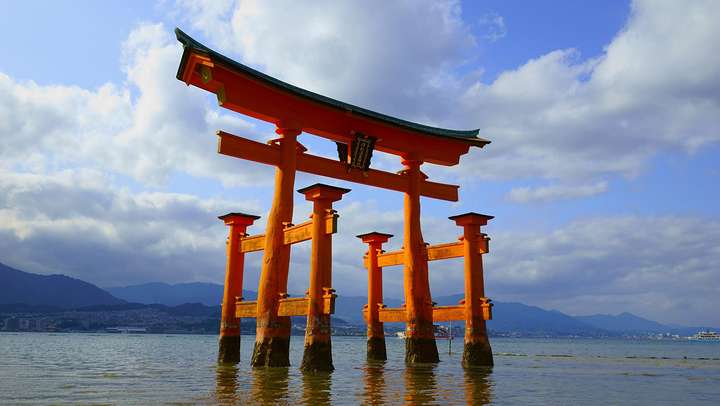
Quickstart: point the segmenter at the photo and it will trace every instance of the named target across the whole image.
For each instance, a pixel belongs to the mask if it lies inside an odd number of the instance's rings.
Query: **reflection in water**
[[[492,400],[492,380],[491,378],[492,368],[486,367],[476,367],[472,368],[466,368],[464,372],[465,382],[465,391],[467,404],[478,405],[483,405],[490,404]]]
[[[372,405],[382,405],[386,403],[385,390],[385,379],[384,375],[385,361],[376,361],[368,360],[364,370],[364,381],[363,404]]]
[[[357,404],[374,405],[397,404],[456,404],[460,402],[475,405],[484,405],[493,402],[492,368],[449,368],[444,364],[409,365],[382,361],[369,361],[362,366],[362,376],[356,375],[354,379],[362,378],[362,390],[348,390],[348,378],[353,374],[352,370],[337,370],[333,373],[302,373],[296,368],[246,368],[228,364],[216,366],[216,385],[213,403],[219,404],[302,405]],[[332,394],[333,386],[336,393]]]
[[[234,403],[237,399],[237,392],[238,384],[237,380],[238,376],[238,369],[236,365],[230,364],[218,364],[216,371],[216,398],[219,403]]]
[[[438,399],[438,388],[436,376],[436,371],[437,365],[433,364],[421,364],[417,365],[407,365],[405,371],[405,402],[411,404],[435,404]]]
[[[272,405],[280,403],[285,404],[288,398],[289,367],[262,367],[258,368],[252,368],[251,372],[253,376],[252,395],[249,399],[253,399],[260,404],[265,404]]]
[[[332,372],[308,372],[303,374],[303,403],[307,405],[327,405],[331,404],[331,380]]]

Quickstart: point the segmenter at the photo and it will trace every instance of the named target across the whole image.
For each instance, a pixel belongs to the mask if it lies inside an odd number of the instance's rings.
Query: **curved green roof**
[[[175,28],[176,38],[184,45],[184,51],[176,77],[181,81],[188,55],[192,52],[206,54],[216,63],[220,63],[231,69],[243,72],[266,83],[298,96],[373,119],[397,126],[431,135],[462,140],[477,146],[483,146],[491,141],[477,137],[479,130],[455,130],[439,128],[416,123],[390,116],[336,100],[298,87],[282,81],[233,60],[205,46],[188,35],[178,28]]]

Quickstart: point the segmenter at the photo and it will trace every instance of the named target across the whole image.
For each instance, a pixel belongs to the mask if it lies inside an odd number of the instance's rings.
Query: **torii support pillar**
[[[379,321],[379,311],[378,307],[383,304],[382,279],[382,268],[378,266],[378,256],[382,251],[382,244],[388,241],[394,235],[375,232],[359,235],[358,236],[363,242],[368,244],[367,262],[368,276],[368,292],[367,317],[367,359],[385,361],[387,357],[383,323]]]
[[[465,327],[464,348],[462,361],[463,367],[482,366],[493,366],[493,360],[492,351],[488,337],[485,318],[483,313],[489,313],[491,305],[485,296],[483,274],[482,254],[477,248],[481,239],[486,237],[481,232],[480,227],[486,225],[488,221],[495,217],[474,213],[469,213],[450,217],[458,225],[463,227],[465,288]]]
[[[301,132],[300,130],[279,125],[276,131],[282,138],[274,141],[280,148],[280,159],[276,167],[274,197],[267,224],[264,253],[258,293],[256,320],[256,341],[251,362],[252,366],[289,366],[290,317],[278,317],[279,298],[286,295],[290,254],[290,245],[284,244],[284,227],[291,223],[293,211],[293,194],[298,148],[297,137]]]
[[[312,225],[312,243],[310,265],[310,279],[308,293],[309,300],[308,305],[305,341],[303,358],[300,369],[304,371],[333,371],[331,344],[331,309],[324,309],[326,303],[333,303],[332,274],[332,234],[326,231],[335,227],[326,227],[327,222],[337,222],[337,214],[332,208],[332,203],[341,199],[343,195],[351,190],[322,184],[316,184],[297,191],[304,194],[306,199],[313,202]]]
[[[406,350],[405,359],[406,363],[438,363],[439,359],[434,333],[432,301],[430,291],[426,247],[422,236],[420,222],[420,184],[426,177],[419,169],[422,161],[413,157],[404,157],[402,163],[405,167],[401,173],[407,177],[408,187],[404,199],[404,289],[406,305]]]
[[[225,281],[221,317],[218,359],[218,363],[237,363],[240,359],[240,322],[235,313],[235,306],[236,298],[242,296],[242,291],[244,267],[244,253],[240,252],[239,247],[241,238],[245,236],[247,227],[253,224],[255,220],[259,219],[259,216],[240,213],[230,213],[218,217],[230,228],[226,248],[227,252]]]

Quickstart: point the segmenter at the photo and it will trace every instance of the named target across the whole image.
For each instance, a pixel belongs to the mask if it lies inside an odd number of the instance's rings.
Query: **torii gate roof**
[[[285,127],[299,128],[303,131],[336,141],[348,143],[359,133],[377,138],[375,149],[401,156],[414,156],[428,162],[444,165],[456,165],[459,161],[459,157],[467,152],[470,146],[482,147],[491,141],[477,137],[479,130],[456,130],[433,127],[400,119],[330,98],[284,82],[233,60],[207,47],[177,28],[175,32],[178,40],[185,47],[177,74],[177,79],[217,94],[220,105],[243,114]]]

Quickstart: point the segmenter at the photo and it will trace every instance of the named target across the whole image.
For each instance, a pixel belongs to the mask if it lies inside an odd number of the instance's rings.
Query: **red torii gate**
[[[235,300],[242,288],[236,273],[242,273],[241,245],[253,239],[245,236],[245,229],[256,217],[235,212],[221,217],[231,228],[228,244],[228,263],[221,328],[220,361],[235,361],[239,338],[238,317],[255,317],[257,321],[255,346],[252,359],[252,366],[289,366],[289,317],[298,312],[288,312],[287,283],[292,230],[289,225],[292,220],[295,172],[299,171],[402,192],[405,202],[404,248],[400,253],[404,267],[405,306],[403,319],[406,323],[406,362],[438,362],[438,356],[433,327],[433,311],[428,276],[428,251],[420,228],[420,196],[452,201],[458,201],[458,186],[431,182],[419,169],[424,162],[448,166],[456,165],[471,146],[483,147],[491,141],[477,137],[478,130],[462,131],[437,128],[401,120],[322,96],[278,80],[232,60],[202,45],[177,28],[176,36],[185,47],[177,74],[179,80],[216,94],[220,106],[274,124],[279,138],[264,144],[219,131],[218,153],[276,166],[274,197],[265,234],[251,242],[264,251],[257,303],[245,303]],[[331,294],[330,277],[329,232],[320,230],[321,225],[312,225],[313,253],[321,252],[311,260],[319,270],[314,280],[311,272],[310,298],[302,302],[299,307],[306,306],[308,318],[303,369],[332,369],[329,334],[329,313],[315,309]],[[492,360],[483,317],[475,323],[480,298],[489,307],[482,291],[482,268],[473,251],[479,254],[474,244],[466,257],[466,275],[476,275],[469,292],[466,284],[466,299],[472,303],[465,307],[473,312],[467,326],[465,352],[464,363],[492,365]],[[347,190],[320,185],[300,190],[314,203],[313,224]],[[339,161],[308,154],[297,138],[303,131],[337,142]],[[373,149],[399,156],[404,169],[397,174],[369,168]],[[470,214],[462,216],[464,223],[477,225],[477,215],[486,222],[489,216]],[[327,339],[315,340],[317,321],[321,319],[322,331],[327,333]],[[479,225],[475,234],[466,228],[465,241],[476,241],[479,235]],[[478,347],[477,334],[484,334],[482,348]],[[372,262],[373,254],[372,243],[368,256]],[[479,351],[483,353],[483,357],[471,356]],[[369,348],[373,335],[369,335]]]

